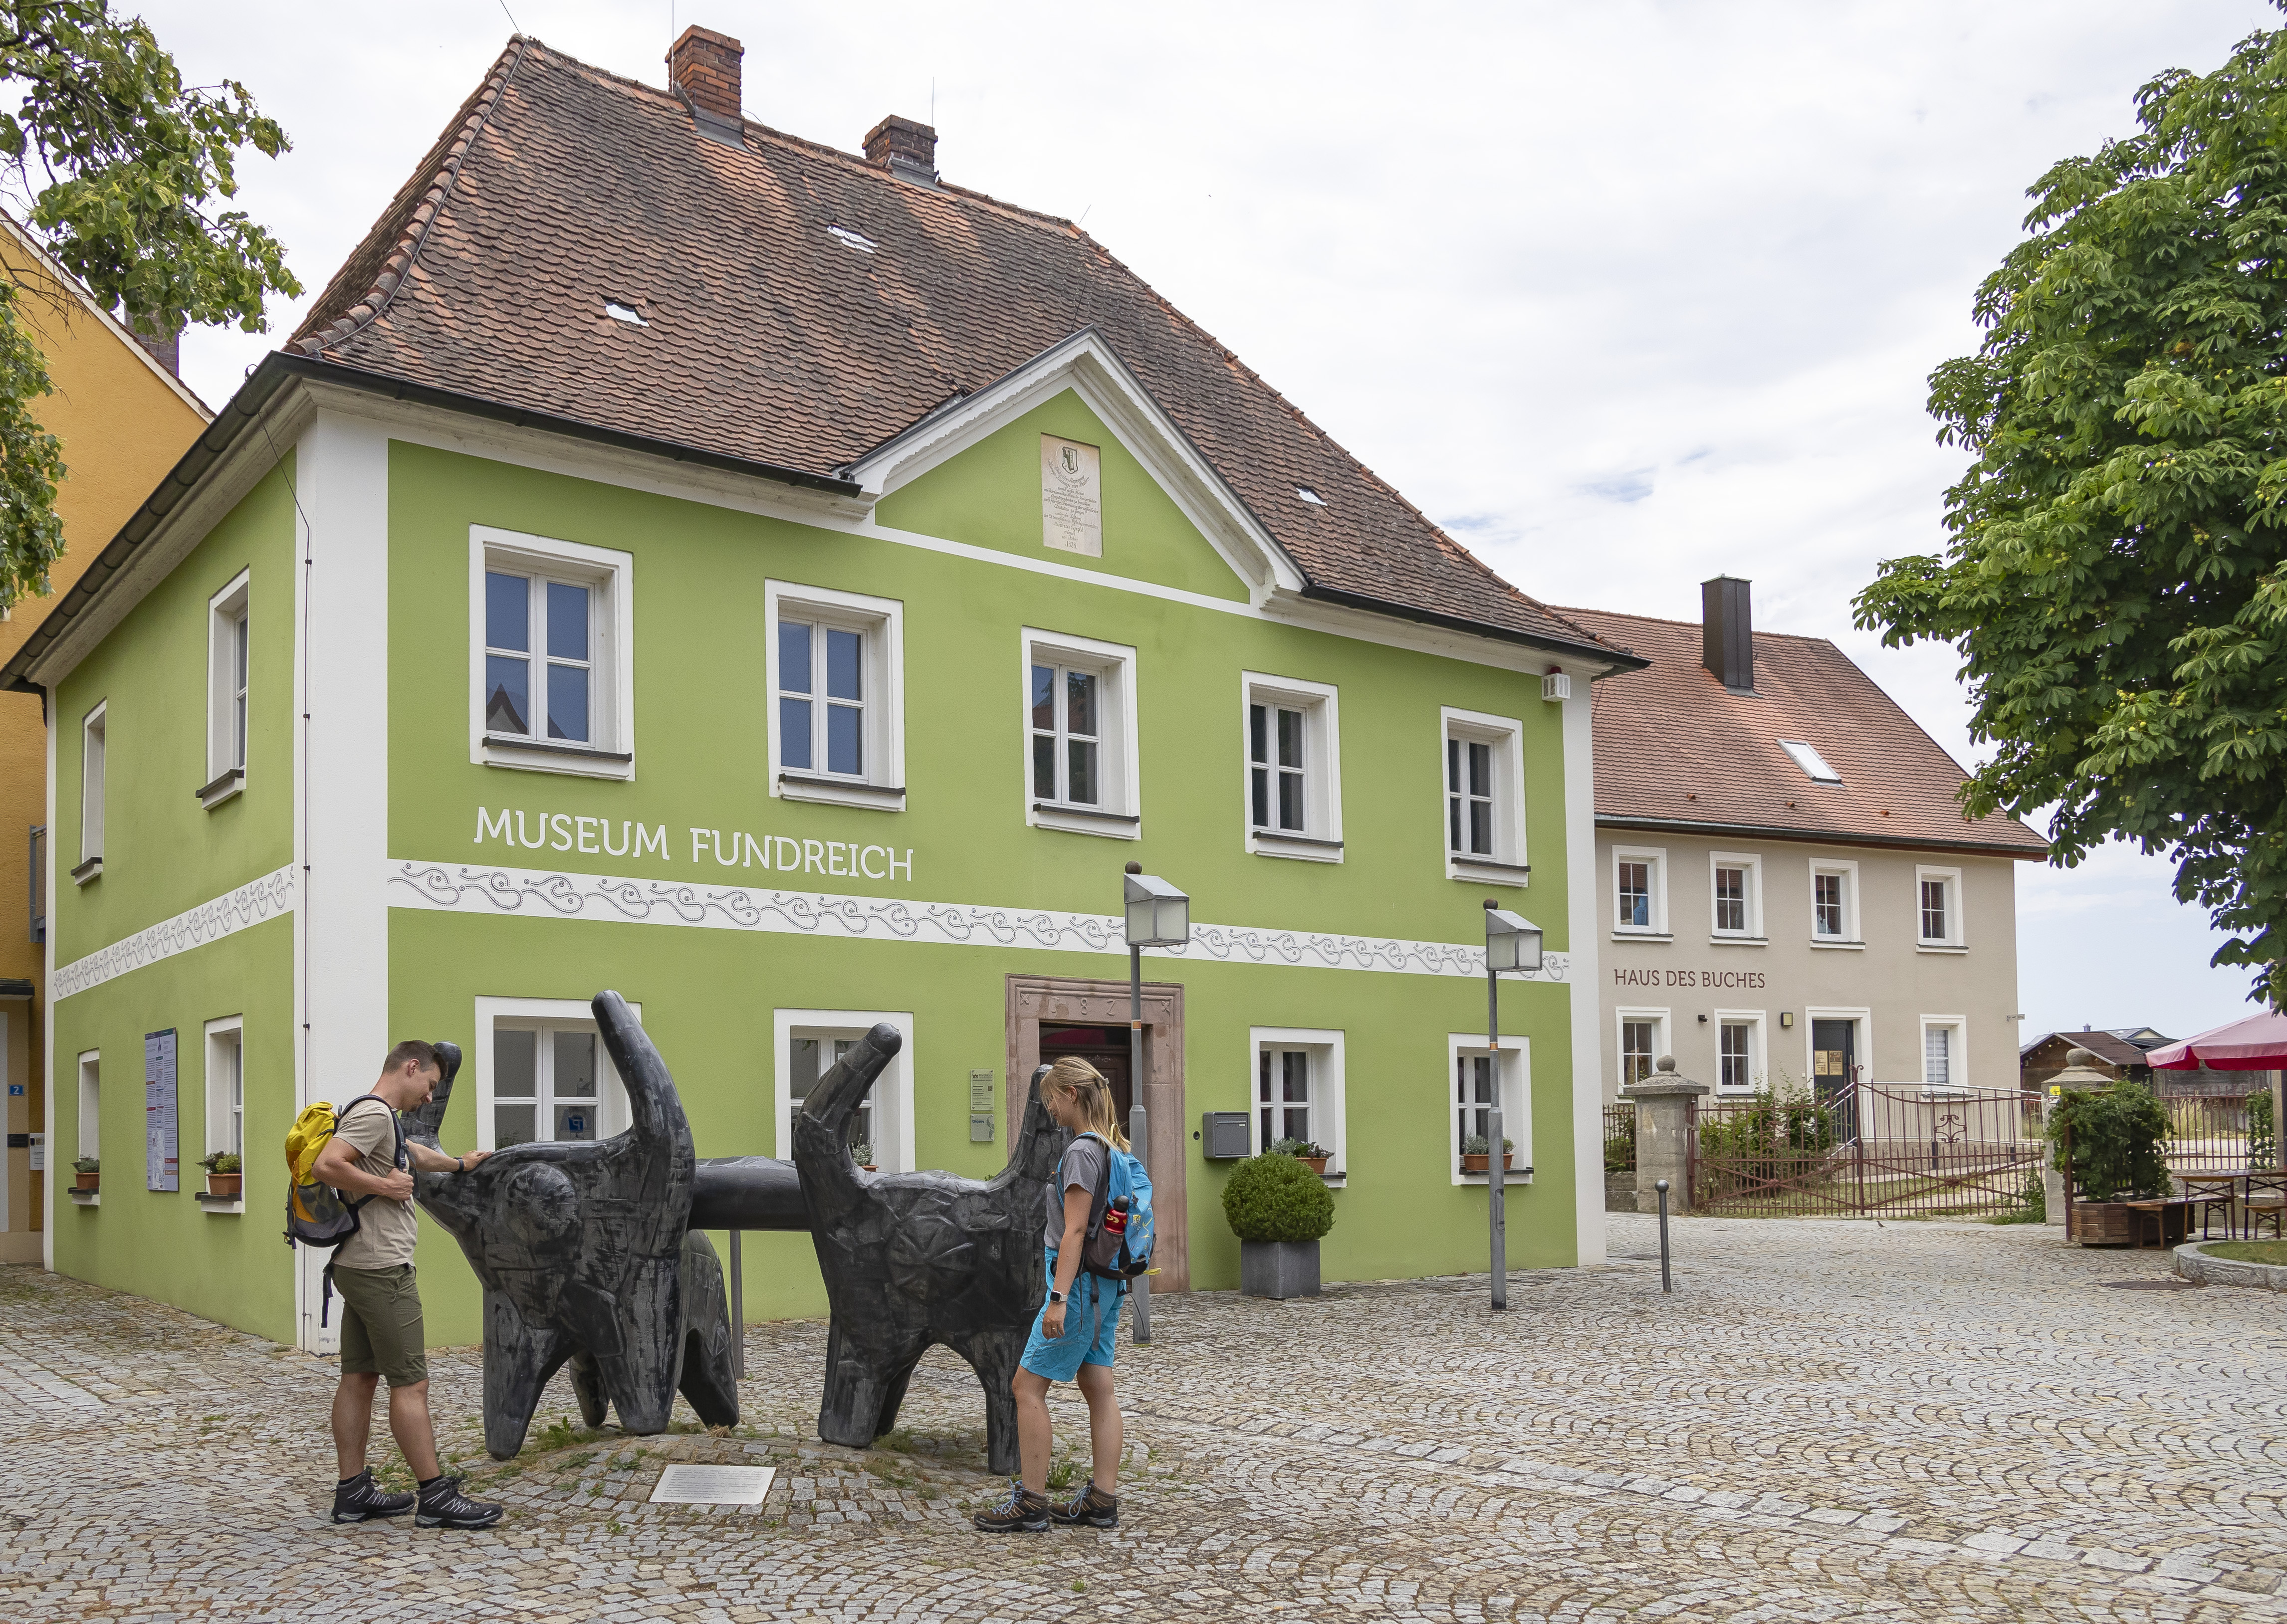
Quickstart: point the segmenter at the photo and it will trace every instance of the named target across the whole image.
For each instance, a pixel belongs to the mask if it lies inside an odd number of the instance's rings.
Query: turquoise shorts
[[[1023,1368],[1054,1382],[1074,1381],[1082,1364],[1113,1366],[1117,1328],[1124,1290],[1115,1283],[1082,1273],[1077,1276],[1066,1309],[1064,1336],[1051,1339],[1043,1331],[1047,1304],[1035,1319],[1020,1362]],[[1053,1284],[1057,1253],[1051,1248],[1045,1252],[1048,1280]]]

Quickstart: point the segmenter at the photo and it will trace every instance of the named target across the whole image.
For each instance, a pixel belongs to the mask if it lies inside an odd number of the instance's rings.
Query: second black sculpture
[[[826,1441],[864,1448],[894,1427],[914,1368],[930,1345],[945,1344],[972,1366],[985,1395],[990,1470],[1013,1474],[1019,1465],[1012,1381],[1033,1318],[1045,1297],[1042,1234],[1045,1195],[1066,1137],[1041,1104],[1037,1070],[1011,1161],[997,1178],[981,1182],[939,1171],[871,1176],[854,1164],[846,1145],[850,1120],[874,1080],[901,1045],[896,1027],[874,1027],[813,1087],[794,1123],[795,1163],[832,1313],[818,1433]]]

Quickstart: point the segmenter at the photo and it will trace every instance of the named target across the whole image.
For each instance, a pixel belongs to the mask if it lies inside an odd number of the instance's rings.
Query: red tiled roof
[[[1967,775],[1944,751],[1829,640],[1762,632],[1753,634],[1754,695],[1731,694],[1704,665],[1701,625],[1568,607],[1557,611],[1610,643],[1650,660],[1649,668],[1594,686],[1596,817],[1683,827],[1700,824],[1792,838],[1975,849],[2036,859],[2046,853],[2046,842],[2022,824],[2006,816],[1966,820],[1956,795]],[[1840,774],[1840,784],[1816,783],[1778,745],[1781,738],[1808,743]]]
[[[703,138],[680,100],[518,38],[320,298],[291,343],[301,351],[416,385],[827,478],[954,398],[979,390],[1083,328],[1103,336],[1315,588],[1538,642],[1587,646],[1587,635],[1495,575],[1076,226],[958,188],[910,185],[858,157],[747,122],[740,147]],[[605,299],[635,305],[647,326],[607,318]],[[835,225],[877,245],[862,253],[827,231]]]

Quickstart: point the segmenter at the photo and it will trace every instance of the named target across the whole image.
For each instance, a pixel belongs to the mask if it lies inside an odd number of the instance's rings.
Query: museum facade
[[[281,1339],[323,1348],[314,1258],[281,1246],[281,1135],[301,1105],[362,1092],[393,1038],[452,1039],[469,1057],[442,1132],[448,1149],[611,1135],[627,1114],[587,1005],[605,987],[627,997],[675,1075],[701,1155],[791,1155],[791,1115],[843,1043],[883,1021],[905,1037],[851,1139],[873,1167],[997,1171],[1041,1056],[1087,1053],[1149,1115],[1165,1291],[1237,1282],[1202,1115],[1244,1112],[1251,1146],[1291,1134],[1326,1147],[1338,1216],[1324,1259],[1333,1279],[1434,1274],[1484,1267],[1484,1202],[1457,1153],[1497,1093],[1517,1147],[1508,1244],[1518,1267],[1602,1257],[1590,687],[1642,664],[1499,580],[1073,227],[944,184],[926,126],[885,120],[859,158],[767,130],[740,114],[737,43],[694,28],[670,57],[674,92],[633,84],[518,39],[312,311],[0,674],[45,698],[51,721],[49,1141],[57,1168],[95,1158],[94,1191],[51,1194],[51,1266]],[[1146,955],[1144,1075],[1129,1078],[1120,884],[1131,859],[1191,896],[1191,943]],[[776,1234],[744,1245],[749,1316],[822,1312],[808,1237]],[[1545,931],[1543,969],[1503,985],[1499,1050],[1484,1038],[1484,903],[1492,896]],[[477,1340],[479,1294],[450,1239],[423,1226],[432,1342]],[[198,1160],[242,1151],[243,1195],[208,1194]]]

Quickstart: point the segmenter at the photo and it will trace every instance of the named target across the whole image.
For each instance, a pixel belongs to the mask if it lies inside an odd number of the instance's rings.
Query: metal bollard
[[[1662,1178],[1655,1182],[1658,1198],[1658,1215],[1663,1294],[1673,1293],[1668,1214],[1669,1181]]]
[[[1149,1275],[1139,1275],[1132,1283],[1134,1309],[1131,1323],[1131,1343],[1136,1346],[1151,1343]],[[1150,1171],[1148,1151],[1148,1116],[1145,1108],[1138,1106],[1131,1109],[1130,1140],[1133,1152],[1145,1165],[1146,1173]]]

